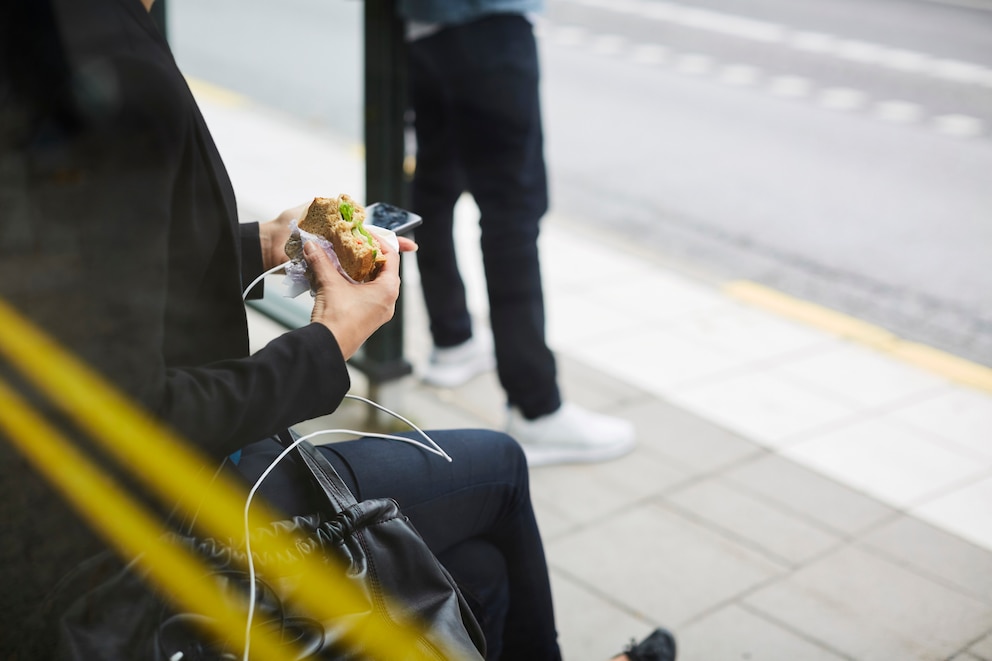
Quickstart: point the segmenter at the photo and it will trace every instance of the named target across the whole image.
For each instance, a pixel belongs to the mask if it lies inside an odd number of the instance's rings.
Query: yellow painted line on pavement
[[[196,98],[203,99],[212,103],[229,107],[243,107],[250,104],[248,97],[228,89],[213,84],[200,79],[186,76],[187,83]]]
[[[254,103],[249,97],[234,91],[197,78],[187,76],[186,80],[195,98],[200,101],[223,106],[229,108],[247,108]],[[364,143],[359,142],[351,145],[348,150],[350,155],[357,160],[364,160],[366,155]],[[407,171],[411,164],[404,160],[404,170]],[[407,173],[412,175],[412,169]]]
[[[992,393],[992,369],[926,345],[906,340],[885,329],[819,305],[795,298],[773,289],[750,281],[739,280],[727,283],[722,287],[726,293],[742,301],[875,349],[908,363],[929,371],[949,380]]]

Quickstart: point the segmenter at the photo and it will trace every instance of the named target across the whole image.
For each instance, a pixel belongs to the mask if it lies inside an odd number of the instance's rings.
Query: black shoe
[[[663,628],[658,628],[638,644],[633,642],[624,651],[630,661],[676,661],[676,643],[672,634]]]

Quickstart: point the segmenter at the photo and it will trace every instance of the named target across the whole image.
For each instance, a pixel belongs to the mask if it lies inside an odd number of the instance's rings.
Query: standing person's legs
[[[539,93],[538,53],[531,23],[521,15],[499,14],[442,30],[417,44],[417,56],[428,62],[445,108],[444,122],[458,167],[481,211],[482,245],[498,374],[510,407],[507,429],[524,445],[530,465],[578,461],[598,461],[618,457],[632,450],[636,442],[632,423],[569,403],[563,405],[558,385],[555,358],[545,339],[545,313],[538,247],[539,224],[548,204]],[[451,351],[451,363],[474,359],[470,342]],[[454,386],[478,372],[477,364],[447,370],[463,379],[449,379]]]
[[[431,548],[461,585],[493,648],[491,658],[549,660],[560,658],[546,561],[529,494],[528,467],[519,446],[503,433],[481,430],[429,432],[454,460],[450,463],[413,446],[394,441],[370,439],[326,445],[321,448],[359,500],[386,497],[395,499]],[[259,495],[285,514],[309,512],[321,503],[291,456],[267,478],[259,490]],[[283,448],[273,440],[245,447],[238,469],[248,480],[254,480]]]
[[[451,126],[451,98],[430,39],[427,43],[415,42],[410,45],[408,62],[410,98],[414,114],[414,125],[417,144],[416,165],[411,191],[411,204],[414,211],[423,217],[423,223],[414,235],[419,245],[417,259],[434,345],[443,349],[465,343],[472,335],[471,317],[467,306],[465,288],[458,268],[453,235],[453,209],[464,188],[463,176],[458,165],[457,150]]]
[[[554,356],[545,341],[545,313],[537,242],[540,220],[548,208],[548,200],[539,97],[538,53],[531,23],[521,15],[495,15],[452,29],[465,56],[461,59],[459,75],[452,78],[453,120],[461,162],[471,192],[481,212],[482,247],[499,376],[510,405],[519,408],[526,418],[534,418],[556,411],[561,404]]]

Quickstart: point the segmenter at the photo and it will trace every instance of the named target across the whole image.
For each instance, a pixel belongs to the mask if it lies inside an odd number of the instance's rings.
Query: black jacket
[[[75,95],[75,127],[53,122],[28,146],[23,161],[28,207],[8,220],[19,226],[4,233],[1,246],[4,268],[1,294],[158,416],[217,457],[293,424],[334,410],[349,386],[345,365],[335,342],[324,326],[314,325],[288,333],[250,358],[242,288],[262,270],[257,224],[240,225],[231,183],[202,116],[162,37],[138,0],[63,0],[56,4]]]
[[[319,323],[286,333],[250,357],[242,288],[263,270],[257,224],[239,225],[234,191],[208,129],[166,43],[139,0],[55,0],[50,24],[35,15],[16,26],[29,32],[19,35],[20,51],[6,50],[0,192],[0,298],[103,374],[113,384],[211,456],[219,458],[295,423],[334,411],[350,386],[346,364],[331,333]],[[61,574],[97,547],[45,483],[0,435],[0,513],[4,525],[0,548],[0,629],[17,638],[19,616]],[[17,378],[0,354],[0,377]],[[44,6],[39,0],[17,0],[22,8]],[[0,641],[0,659],[11,648]]]

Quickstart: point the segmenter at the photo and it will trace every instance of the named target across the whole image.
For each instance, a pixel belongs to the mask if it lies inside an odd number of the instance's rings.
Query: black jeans
[[[555,360],[545,341],[545,312],[537,242],[540,219],[549,207],[539,97],[538,55],[532,25],[520,15],[493,15],[467,24],[448,27],[409,44],[409,82],[417,146],[417,164],[412,186],[412,207],[425,221],[415,234],[420,247],[417,257],[434,344],[440,347],[454,346],[470,339],[472,332],[464,285],[458,269],[452,232],[454,205],[465,190],[471,193],[480,210],[481,242],[499,377],[509,402],[530,419],[553,412],[561,405]]]
[[[488,659],[549,661],[560,659],[546,562],[542,543],[530,501],[527,464],[518,444],[505,434],[483,430],[428,432],[454,460],[450,462],[405,443],[371,438],[319,446],[359,500],[387,497],[395,499],[437,557],[458,582],[485,633],[489,650]],[[290,454],[265,480],[257,493],[286,515],[308,513],[318,506],[305,471]],[[275,439],[245,447],[237,469],[253,482],[283,448]]]

